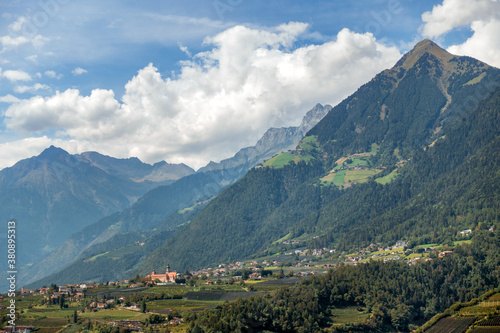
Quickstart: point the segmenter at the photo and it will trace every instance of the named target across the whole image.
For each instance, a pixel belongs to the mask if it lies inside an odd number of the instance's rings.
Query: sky
[[[19,160],[37,155],[52,144],[73,154],[92,151],[119,158],[138,157],[149,164],[164,160],[170,163],[184,163],[196,169],[209,163],[233,156],[241,148],[254,145],[269,127],[298,126],[304,114],[318,103],[336,105],[381,71],[394,65],[400,57],[422,39],[429,38],[453,54],[470,56],[500,68],[500,0],[359,0],[355,1],[239,0],[134,1],[124,0],[8,0],[0,2],[0,169],[14,165]]]

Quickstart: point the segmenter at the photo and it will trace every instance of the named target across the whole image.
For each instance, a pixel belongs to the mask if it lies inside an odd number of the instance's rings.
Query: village
[[[435,244],[424,244],[409,248],[407,241],[399,241],[389,246],[383,246],[379,243],[373,243],[350,253],[343,251],[339,252],[334,248],[308,249],[301,240],[282,240],[281,244],[291,249],[283,253],[263,258],[220,264],[214,267],[180,273],[171,270],[169,265],[163,272],[154,270],[149,274],[142,277],[138,275],[134,278],[102,283],[86,282],[58,286],[54,284],[33,289],[21,288],[16,295],[19,299],[28,301],[28,308],[23,312],[30,314],[45,308],[63,311],[74,311],[68,314],[64,324],[69,324],[104,325],[108,327],[125,328],[130,331],[143,331],[145,325],[153,327],[182,327],[186,315],[191,311],[213,306],[211,302],[217,294],[216,301],[228,300],[255,295],[261,295],[283,285],[296,283],[306,277],[319,274],[324,274],[340,265],[360,265],[372,260],[393,261],[403,261],[410,265],[415,265],[422,261],[439,260],[452,255],[453,250],[443,245]],[[474,231],[467,229],[459,232],[460,241],[455,242],[455,245],[468,242]],[[37,326],[31,325],[19,325],[16,331],[33,332]],[[6,310],[5,296],[0,296],[0,313]],[[6,328],[0,332],[9,332],[9,327]],[[123,315],[116,318],[117,312]],[[31,318],[39,318],[35,315]]]

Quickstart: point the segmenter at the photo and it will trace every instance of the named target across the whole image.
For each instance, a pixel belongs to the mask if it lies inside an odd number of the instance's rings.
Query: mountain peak
[[[396,64],[396,68],[402,66],[406,69],[412,68],[419,59],[426,54],[431,54],[443,62],[447,62],[454,57],[454,56],[429,39],[424,39],[415,45],[413,49],[404,55],[402,59]]]
[[[64,157],[68,155],[69,155],[66,151],[60,148],[59,148],[52,145],[50,147],[45,149],[38,157],[46,159],[56,159],[60,157]]]

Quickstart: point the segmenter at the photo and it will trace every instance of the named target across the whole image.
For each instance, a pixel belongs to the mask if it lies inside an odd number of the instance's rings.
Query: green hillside
[[[263,167],[252,170],[239,182],[227,189],[193,220],[191,224],[153,253],[144,264],[140,272],[169,263],[180,271],[242,258],[258,253],[264,253],[277,240],[288,234],[293,238],[309,234],[324,235],[315,243],[347,249],[376,241],[386,242],[404,239],[415,243],[433,240],[441,241],[455,237],[458,229],[474,227],[481,221],[494,224],[498,219],[498,201],[495,196],[498,191],[496,173],[490,170],[498,170],[498,112],[499,94],[484,93],[486,85],[491,88],[500,81],[500,71],[473,59],[452,56],[429,41],[423,41],[392,69],[383,72],[333,109],[308,135],[293,154],[300,159],[290,163],[291,152],[280,159],[280,155]],[[483,102],[462,104],[466,95],[482,96],[486,97]],[[479,84],[465,84],[481,73],[486,73]],[[304,154],[314,156],[308,161],[299,161]],[[441,91],[447,86],[446,95]]]

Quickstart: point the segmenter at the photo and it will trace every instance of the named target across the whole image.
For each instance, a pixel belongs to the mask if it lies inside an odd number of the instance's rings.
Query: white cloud
[[[50,90],[50,88],[49,86],[44,84],[37,83],[31,86],[17,86],[13,89],[16,93],[35,92],[39,90]]]
[[[431,12],[426,12],[422,15],[422,19],[425,23],[422,28],[422,36],[434,38],[442,35],[458,27],[464,26],[468,26],[473,22],[481,20],[487,20],[494,16],[500,17],[500,2],[496,0],[444,0],[442,4],[434,6]]]
[[[31,76],[27,73],[21,70],[8,70],[1,72],[1,69],[0,71],[0,75],[5,78],[12,82],[21,81],[30,81],[32,80]]]
[[[296,39],[307,30],[307,24],[291,23],[272,30],[262,30],[236,26],[205,40],[211,50],[194,55],[192,59],[183,63],[181,71],[172,78],[163,78],[156,68],[151,64],[142,69],[126,84],[121,103],[117,101],[112,91],[95,89],[90,96],[81,96],[78,90],[70,89],[45,98],[39,96],[11,105],[5,113],[7,129],[32,133],[43,133],[51,130],[56,131],[59,138],[71,137],[80,149],[96,150],[117,157],[136,156],[147,162],[155,162],[163,159],[173,162],[184,162],[195,167],[200,167],[209,161],[229,157],[244,146],[253,145],[269,127],[297,125],[307,110],[317,103],[336,104],[383,69],[391,67],[401,56],[399,49],[381,44],[370,34],[357,34],[346,29],[338,33],[336,40],[317,45],[295,46]]]
[[[52,79],[58,79],[58,80],[62,78],[63,76],[63,74],[57,73],[55,71],[49,70],[50,71],[45,71],[44,75]]]
[[[448,48],[448,51],[453,54],[470,56],[483,61],[500,69],[500,39],[497,37],[500,30],[500,20],[495,20],[493,19],[486,22],[480,21],[473,22],[471,26],[474,32],[473,36],[463,43],[458,45],[454,45]]]
[[[2,51],[8,50],[30,42],[31,41],[27,38],[23,36],[15,37],[14,38],[10,36],[4,36],[0,37],[0,42],[2,43],[3,47]]]
[[[46,97],[37,96],[27,100],[22,101],[9,107],[5,113],[7,118],[6,123],[9,128],[18,129],[25,131],[37,133],[42,132],[49,129],[60,130],[69,135],[77,137],[81,140],[85,140],[92,139],[95,133],[100,133],[107,130],[106,125],[114,126],[108,122],[110,117],[119,111],[119,104],[114,98],[114,94],[112,91],[96,89],[88,97],[80,96],[79,91],[75,89],[69,89],[62,93],[57,92],[54,96]],[[78,131],[88,128],[89,132],[85,133]]]
[[[25,57],[26,60],[32,62],[36,64],[38,63],[38,55],[33,55]]]
[[[9,50],[17,48],[24,44],[31,43],[36,49],[40,49],[49,39],[44,37],[40,35],[37,35],[32,38],[28,38],[24,36],[12,37],[8,35],[6,36],[0,36],[0,42],[3,47],[0,52],[5,52]]]
[[[0,96],[0,102],[7,103],[16,103],[21,101],[20,99],[10,94],[9,94],[5,96]]]
[[[19,32],[22,28],[22,27],[27,21],[26,17],[22,16],[20,16],[16,21],[9,25],[9,30],[15,32]]]
[[[462,44],[449,46],[448,51],[454,54],[470,56],[485,62],[496,67],[500,67],[500,41],[497,34],[500,30],[500,1],[496,0],[444,0],[442,4],[434,6],[433,10],[422,15],[422,19],[425,23],[421,28],[423,36],[430,37],[439,37],[459,27],[469,27],[474,34]]]
[[[88,73],[88,71],[80,67],[75,68],[72,72],[72,74],[76,76],[77,75],[81,75],[85,73]]]

